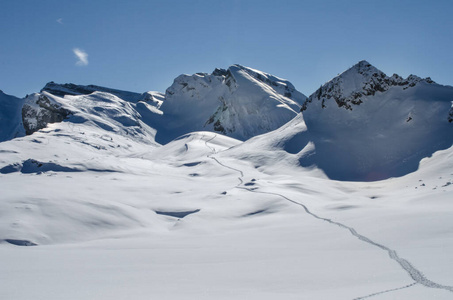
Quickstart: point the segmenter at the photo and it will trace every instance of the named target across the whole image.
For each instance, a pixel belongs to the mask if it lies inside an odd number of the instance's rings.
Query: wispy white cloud
[[[84,66],[88,65],[88,54],[83,50],[78,48],[74,48],[73,51],[78,60],[76,63],[76,65],[80,66]]]
[[[63,18],[60,18],[55,21],[61,24],[63,24]]]

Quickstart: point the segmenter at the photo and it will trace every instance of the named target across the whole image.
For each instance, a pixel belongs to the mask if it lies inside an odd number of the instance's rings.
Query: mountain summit
[[[424,79],[414,75],[411,75],[405,79],[395,73],[390,77],[366,61],[362,60],[352,67],[323,85],[304,102],[301,110],[304,111],[314,101],[320,102],[323,107],[335,101],[336,105],[345,109],[352,110],[355,105],[360,105],[365,97],[374,95],[379,92],[384,92],[388,90],[392,87],[398,86],[405,90],[416,86],[420,82],[427,84],[435,83],[429,77]]]
[[[453,87],[436,84],[429,78],[425,79],[412,75],[405,79],[395,74],[390,77],[366,61],[360,62],[323,85],[306,100],[301,109],[307,128],[306,134],[310,134],[297,148],[301,151],[306,145],[306,141],[310,140],[314,146],[310,155],[301,157],[300,164],[305,165],[315,164],[331,178],[341,180],[375,180],[404,175],[416,170],[421,159],[432,155],[435,151],[450,147],[453,142],[453,110],[452,106],[453,94]],[[295,147],[293,139],[291,148]]]
[[[136,93],[93,85],[59,84],[50,81],[40,92],[45,97],[55,99],[60,98],[62,103],[70,104],[73,99],[83,98],[90,99],[89,94],[98,93],[98,97],[110,95],[127,102],[140,116],[140,120],[158,131],[155,137],[157,142],[164,144],[186,133],[203,130],[213,131],[242,140],[277,129],[297,115],[306,97],[301,93],[288,81],[263,72],[239,65],[233,65],[226,69],[217,68],[211,73],[198,73],[191,75],[182,75],[178,76],[164,94],[156,92]],[[63,120],[60,116],[48,113],[49,108],[37,103],[39,96],[33,104],[28,100],[27,106],[25,127],[31,127],[26,130],[29,134],[46,126],[46,120]],[[32,122],[33,116],[42,114],[48,117],[36,122]],[[41,112],[33,111],[30,106],[34,107]]]
[[[270,143],[298,156],[300,165],[305,167],[316,166],[332,179],[345,180],[375,180],[404,175],[416,170],[421,160],[439,150],[449,148],[453,142],[452,126],[453,120],[453,87],[438,85],[429,78],[423,79],[414,75],[404,78],[395,74],[388,76],[365,60],[361,61],[323,85],[314,93],[307,98],[288,81],[261,71],[239,65],[233,65],[226,69],[216,69],[211,73],[200,73],[178,76],[164,94],[156,92],[135,93],[92,85],[58,84],[50,81],[40,92],[21,99],[0,93],[0,121],[1,125],[0,141],[31,134],[45,128],[51,123],[66,121],[72,124],[85,124],[109,134],[115,134],[142,144],[165,144],[188,133],[199,131],[211,131],[243,141],[264,134],[252,150]]]
[[[173,84],[166,90],[165,99],[160,109],[163,113],[161,117],[163,123],[159,127],[163,129],[156,136],[157,141],[165,143],[180,135],[193,131],[206,130],[213,131],[242,140],[276,129],[295,117],[306,97],[295,89],[293,85],[288,81],[257,70],[234,64],[227,69],[215,69],[211,74],[205,73],[198,73],[191,75],[182,75],[176,78]]]

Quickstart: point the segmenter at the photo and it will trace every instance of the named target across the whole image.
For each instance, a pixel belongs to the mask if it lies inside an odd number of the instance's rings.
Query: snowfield
[[[293,88],[289,83],[256,70],[237,67],[229,68],[231,73],[239,72],[253,84],[253,89],[245,83],[242,91],[264,88],[259,82],[280,82],[270,93],[274,99],[286,102],[281,115],[294,114],[295,118],[273,130],[268,129],[244,141],[212,131],[186,132],[163,146],[154,140],[162,131],[164,115],[170,111],[162,94],[129,94],[114,90],[89,90],[71,87],[50,86],[63,94],[57,95],[49,88],[22,101],[34,105],[42,94],[56,108],[71,112],[63,122],[49,124],[30,135],[18,131],[19,120],[2,133],[0,147],[0,299],[352,299],[453,299],[453,153],[451,128],[436,119],[431,122],[431,141],[447,141],[434,147],[428,145],[415,170],[379,181],[342,181],[329,178],[334,166],[326,170],[317,164],[327,154],[317,152],[320,144],[313,129],[311,110],[324,114],[314,101],[307,104],[307,124],[305,114],[295,114],[296,102],[277,92]],[[414,108],[414,126],[442,115],[445,103],[443,97],[427,118],[422,113],[425,102]],[[353,109],[364,115],[388,94],[402,92],[402,87],[395,86]],[[210,75],[202,74],[198,80],[218,80],[219,89],[209,91],[217,97],[226,91],[224,74],[227,70],[219,70]],[[332,137],[340,141],[351,128],[349,121],[344,121]],[[417,83],[413,90],[417,103],[421,101],[418,93],[427,93],[427,85]],[[231,110],[222,110],[215,117],[228,127],[227,117]],[[411,132],[403,123],[391,137]],[[335,174],[349,176],[339,164]],[[331,124],[318,123],[315,128],[326,130]],[[234,94],[230,99],[233,106],[241,98]],[[326,114],[335,115],[334,107],[330,104]],[[444,97],[449,90],[436,87]],[[14,140],[10,135],[11,131],[20,132]],[[210,115],[203,112],[199,116],[201,121]],[[387,115],[397,107],[380,112]],[[17,114],[17,108],[9,106],[12,113]],[[215,112],[218,104],[215,99],[212,108]],[[185,126],[178,124],[178,133]],[[371,132],[373,125],[363,129]],[[344,107],[335,107],[349,113]]]

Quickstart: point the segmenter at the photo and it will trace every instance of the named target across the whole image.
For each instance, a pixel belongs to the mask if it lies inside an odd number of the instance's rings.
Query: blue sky
[[[49,80],[61,83],[94,84],[137,92],[155,90],[164,92],[181,73],[211,72],[216,67],[224,68],[236,63],[251,67],[289,80],[304,94],[309,95],[322,84],[364,58],[389,75],[396,73],[405,77],[411,74],[431,78],[441,84],[453,85],[453,1],[302,1],[266,1],[169,0],[165,1],[114,1],[108,0],[75,1],[39,1],[5,0],[0,2],[0,89],[6,93],[22,97],[27,93],[38,92]],[[81,62],[74,53],[75,48],[86,53],[85,62]]]

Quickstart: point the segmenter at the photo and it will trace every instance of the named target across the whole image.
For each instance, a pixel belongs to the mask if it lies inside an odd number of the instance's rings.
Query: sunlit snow
[[[241,73],[242,89],[230,95],[229,105],[240,107],[236,102],[252,93],[245,106],[263,105],[268,113],[276,114],[276,119],[268,119],[263,115],[244,123],[228,136],[203,125],[219,106],[218,97],[226,97],[228,86],[214,75],[199,74],[199,79],[180,77],[196,85],[212,79],[213,86],[199,88],[215,96],[214,101],[203,97],[193,101],[189,91],[183,94],[187,107],[205,108],[198,101],[205,101],[211,110],[189,110],[175,129],[180,136],[163,145],[155,140],[165,129],[166,114],[177,111],[160,93],[126,94],[116,90],[97,89],[59,94],[46,90],[22,100],[1,94],[1,124],[11,124],[1,132],[0,155],[0,299],[367,299],[452,299],[453,295],[453,155],[451,125],[448,121],[448,103],[444,122],[433,118],[443,118],[444,98],[451,88],[436,88],[442,96],[438,102],[420,99],[429,90],[423,84],[413,89],[413,99],[417,105],[408,107],[411,99],[391,98],[399,104],[389,104],[385,95],[402,95],[400,86],[368,99],[356,108],[358,119],[346,116],[351,111],[331,105],[324,111],[314,106],[301,114],[296,111],[306,98],[285,81],[246,67],[232,66],[229,71]],[[329,158],[328,152],[318,153],[322,138],[316,130],[325,133],[337,126],[331,137],[335,151],[348,136],[348,147],[355,135],[348,132],[359,118],[363,124],[362,138],[377,128],[395,141],[411,133],[407,126],[423,134],[424,140],[412,144],[420,149],[426,144],[428,155],[419,156],[416,168],[396,177],[378,181],[341,181],[329,179],[332,170],[344,175],[343,165],[331,161],[327,167],[319,163]],[[17,107],[37,100],[40,94],[46,96],[50,102],[71,112],[63,122],[51,123],[30,135],[20,130]],[[290,115],[294,116],[274,128],[260,128],[246,141],[239,140],[260,118],[275,125]],[[412,111],[413,121],[395,125],[390,113],[404,110],[403,116]],[[215,117],[228,127],[234,124],[232,110],[220,110]],[[363,116],[373,110],[382,121],[365,122]],[[299,103],[280,93],[287,87],[298,95]],[[365,156],[373,146],[360,141],[356,143]],[[331,116],[314,123],[313,111]],[[277,85],[270,90],[264,76]],[[428,112],[429,104],[437,106]],[[196,123],[188,123],[192,115]]]

